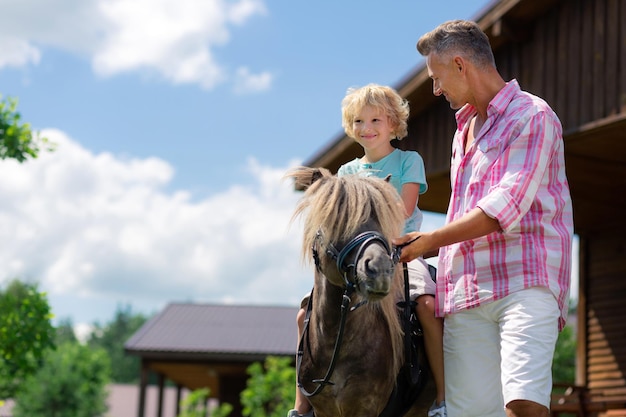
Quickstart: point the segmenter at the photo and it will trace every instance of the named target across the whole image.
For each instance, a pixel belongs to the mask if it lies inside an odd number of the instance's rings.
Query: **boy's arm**
[[[401,192],[401,197],[403,201],[405,209],[405,219],[410,217],[413,213],[418,202],[420,185],[416,183],[406,183],[402,185]]]

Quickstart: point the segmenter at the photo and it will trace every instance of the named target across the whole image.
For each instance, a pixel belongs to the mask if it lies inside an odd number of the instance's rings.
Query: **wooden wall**
[[[517,39],[495,54],[498,67],[503,75],[518,78],[523,88],[544,98],[554,109],[561,119],[565,132],[576,130],[582,125],[626,111],[626,55],[623,47],[626,43],[626,3],[622,0],[570,0],[561,2],[545,15],[529,24],[511,20],[511,26],[529,25],[527,30]]]
[[[626,405],[626,262],[626,242],[623,235],[613,233],[587,239],[583,245],[587,261],[583,284],[586,296],[586,309],[581,313],[586,323],[586,331],[583,352],[587,351],[585,360],[580,363],[584,381],[580,381],[589,389],[590,398],[595,402],[606,402],[608,407]]]

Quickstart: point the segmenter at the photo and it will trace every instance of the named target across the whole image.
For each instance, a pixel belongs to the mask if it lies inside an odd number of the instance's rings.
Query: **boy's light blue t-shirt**
[[[391,174],[390,182],[400,195],[403,183],[416,183],[420,185],[419,194],[424,194],[427,190],[427,186],[424,163],[420,154],[415,151],[404,151],[399,149],[395,149],[389,155],[374,163],[362,163],[359,157],[341,166],[338,171],[337,175],[340,176],[354,174],[384,178]],[[423,219],[423,216],[417,205],[412,214],[405,222],[404,233],[420,230]]]

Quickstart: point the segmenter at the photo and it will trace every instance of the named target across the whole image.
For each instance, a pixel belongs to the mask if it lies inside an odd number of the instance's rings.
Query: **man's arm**
[[[418,232],[410,233],[400,238],[393,240],[393,244],[400,245],[420,235],[420,238],[402,249],[401,262],[408,262],[420,256],[427,255],[437,251],[440,247],[480,237],[496,231],[501,230],[500,226],[497,220],[488,216],[479,208],[475,208],[460,218],[442,227],[431,232]]]

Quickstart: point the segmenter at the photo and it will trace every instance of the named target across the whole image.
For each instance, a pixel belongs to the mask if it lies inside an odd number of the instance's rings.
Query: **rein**
[[[325,376],[321,379],[313,379],[312,382],[318,384],[314,391],[310,392],[306,390],[298,378],[298,385],[302,393],[307,397],[311,397],[320,393],[326,385],[335,385],[330,379],[334,371],[337,356],[341,346],[348,309],[347,308],[350,302],[350,296],[354,289],[354,285],[346,288],[342,297],[340,326],[335,343],[330,363]],[[298,376],[303,355],[303,347],[305,336],[310,350],[308,327],[312,310],[313,292],[312,290],[309,300],[306,313],[303,332],[300,341],[297,356],[297,370]]]
[[[340,252],[329,242],[326,251],[327,255],[336,261],[337,268],[341,272],[346,284],[342,298],[339,330],[335,342],[333,352],[329,366],[324,377],[311,380],[318,386],[311,392],[307,391],[299,379],[301,363],[304,352],[304,344],[305,338],[310,352],[310,345],[308,328],[312,311],[314,290],[312,290],[308,301],[303,330],[298,347],[296,369],[298,377],[296,383],[305,397],[311,397],[320,393],[326,385],[335,385],[330,379],[333,373],[341,346],[348,312],[355,310],[368,301],[363,301],[349,309],[348,308],[351,301],[351,295],[355,292],[356,278],[356,265],[367,245],[373,242],[379,242],[384,246],[391,259],[394,266],[398,263],[401,255],[402,248],[417,240],[420,236],[400,245],[396,245],[391,249],[385,238],[379,232],[369,231],[358,235],[349,242]],[[317,270],[321,273],[321,267],[317,244],[323,239],[322,232],[318,231],[312,246],[313,257]],[[358,247],[354,262],[348,265],[344,265],[347,255]],[[405,285],[405,293],[408,293],[408,273],[404,263]],[[407,294],[405,309],[407,315],[408,298]]]

